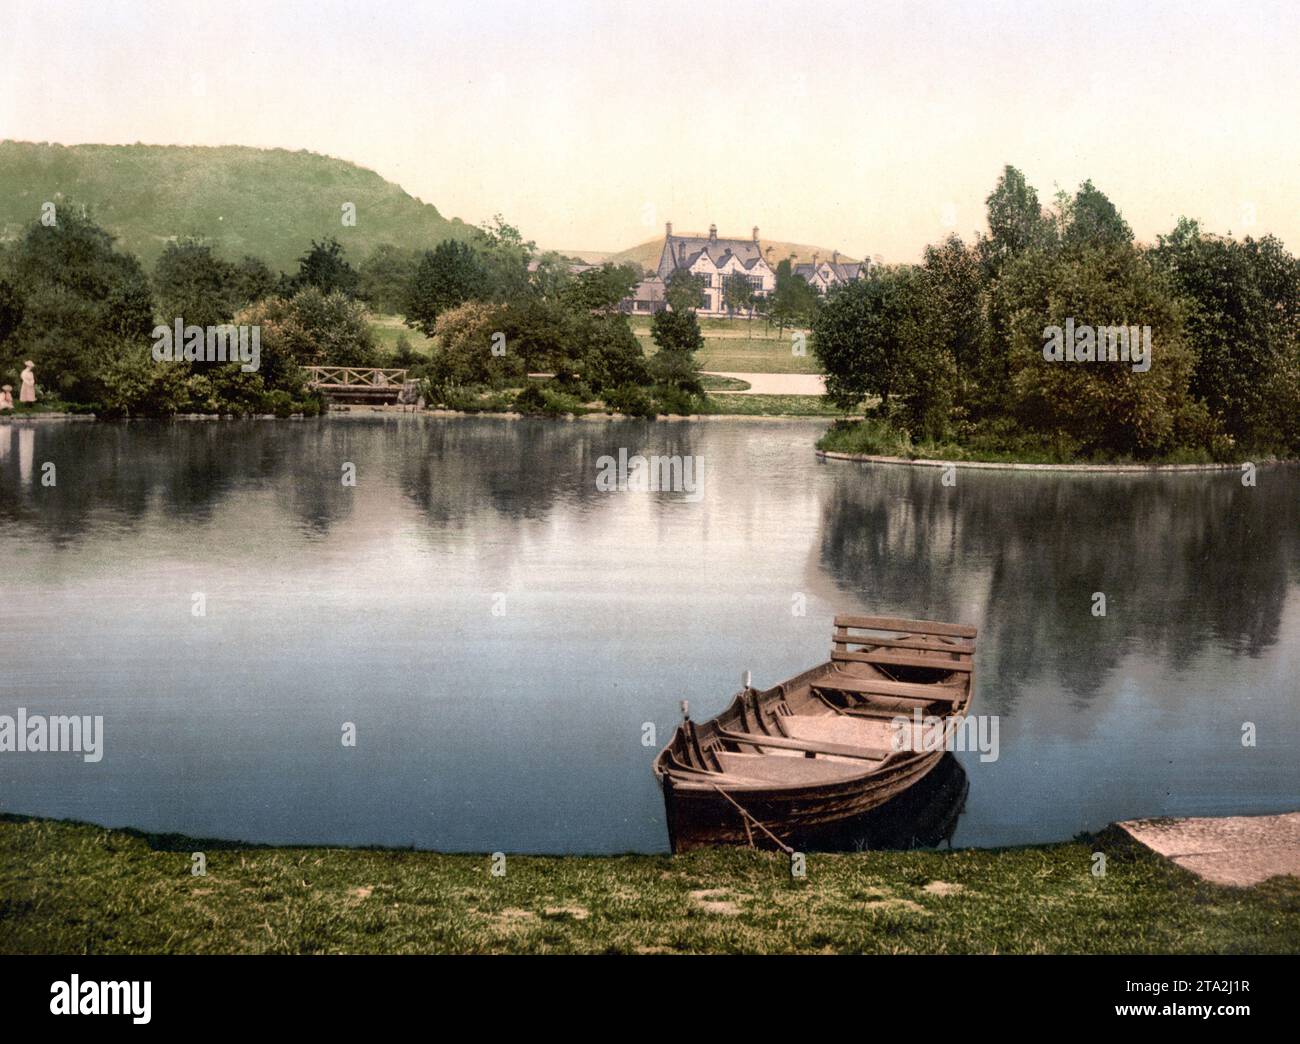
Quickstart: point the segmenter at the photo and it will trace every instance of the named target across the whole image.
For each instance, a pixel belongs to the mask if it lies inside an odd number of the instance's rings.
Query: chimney
[[[672,229],[673,227],[671,222],[665,222],[665,234],[666,238],[670,238],[672,235]]]
[[[815,270],[819,259],[819,253],[815,252],[812,256],[812,264]]]
[[[752,233],[752,238],[753,241],[756,246],[759,242],[759,226],[753,226]]]
[[[711,224],[709,228],[709,238],[710,242],[716,243],[717,239],[717,228],[716,224]]]
[[[838,251],[833,251],[832,258],[832,264],[838,264]]]

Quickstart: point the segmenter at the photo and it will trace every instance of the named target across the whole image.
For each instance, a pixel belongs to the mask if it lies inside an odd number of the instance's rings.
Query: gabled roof
[[[839,280],[847,282],[854,281],[860,277],[865,266],[861,263],[831,262],[828,266],[832,272]]]
[[[830,262],[820,261],[815,265],[808,263],[795,264],[792,268],[792,272],[810,282],[816,277],[832,282],[852,282],[860,277],[864,268],[863,263]]]
[[[760,246],[751,239],[711,239],[706,236],[682,236],[674,235],[666,238],[661,254],[658,270],[661,276],[667,276],[674,268],[691,267],[702,256],[707,256],[710,262],[716,267],[724,263],[728,255],[734,255],[747,270],[763,258]]]

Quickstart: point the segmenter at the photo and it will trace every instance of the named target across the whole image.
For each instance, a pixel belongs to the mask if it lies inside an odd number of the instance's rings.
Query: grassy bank
[[[904,432],[900,432],[884,420],[869,417],[861,421],[838,423],[817,441],[817,449],[854,454],[887,456],[916,459],[1036,464],[1209,464],[1214,460],[1206,451],[1189,449],[1157,458],[1136,459],[1116,456],[1091,456],[1080,452],[1078,446],[1066,440],[1055,441],[1006,428],[994,428],[972,433],[960,441],[914,441]]]
[[[821,396],[797,395],[749,394],[745,395],[717,395],[709,397],[701,413],[712,415],[807,417],[832,419],[842,417],[843,412],[828,404]]]
[[[15,402],[12,410],[0,411],[0,419],[7,419],[60,414],[88,414],[92,412],[91,408],[85,405],[68,403],[55,397],[42,395],[35,403]]]
[[[79,824],[0,816],[0,950],[7,953],[276,952],[1300,952],[1300,882],[1291,877],[1241,891],[1211,886],[1110,834],[1082,842],[1010,850],[809,855],[806,879],[793,879],[784,855],[721,849],[682,856],[507,857],[505,876],[492,877],[490,857],[389,850],[224,847],[174,836],[149,836]],[[1108,852],[1107,874],[1099,879],[1090,872],[1095,849]],[[191,852],[206,851],[207,876],[191,876]]]
[[[467,413],[520,413],[553,417],[619,414],[641,416],[645,413],[620,400],[608,403],[598,400],[586,401],[546,382],[536,382],[526,398],[524,388],[488,389],[478,388],[462,389],[446,396],[439,407]],[[828,404],[822,396],[763,394],[709,395],[675,395],[670,402],[659,401],[652,389],[646,389],[640,399],[640,405],[662,416],[754,416],[839,419],[843,412]],[[705,376],[705,385],[745,384]]]

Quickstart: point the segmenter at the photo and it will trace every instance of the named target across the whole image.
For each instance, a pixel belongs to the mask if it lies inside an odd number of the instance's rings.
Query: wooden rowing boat
[[[763,692],[746,686],[717,717],[695,724],[687,714],[653,764],[663,790],[671,848],[675,853],[706,845],[735,844],[792,849],[898,800],[940,764],[945,750],[929,748],[922,730],[898,723],[900,718],[953,719],[966,715],[972,698],[976,628],[962,625],[885,617],[836,616],[830,660]]]

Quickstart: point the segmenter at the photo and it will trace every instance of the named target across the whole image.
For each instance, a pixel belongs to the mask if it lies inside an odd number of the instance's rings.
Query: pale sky
[[[905,262],[952,229],[967,237],[984,226],[983,202],[1005,162],[1021,167],[1044,201],[1090,177],[1118,205],[1141,240],[1151,240],[1185,212],[1215,232],[1274,233],[1300,252],[1300,4],[1292,2],[945,2],[614,2],[472,0],[468,2],[144,2],[140,0],[0,0],[0,138],[76,143],[236,144],[311,150],[358,162],[450,215],[478,224],[499,211],[543,247],[618,250],[654,237],[670,219],[677,230],[743,235],[757,224],[764,236]]]

